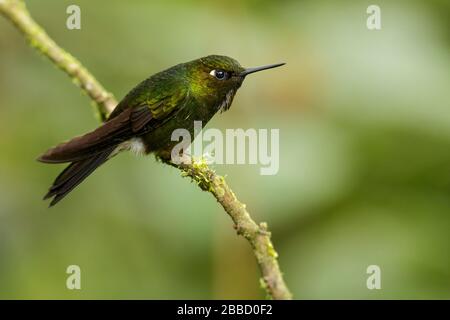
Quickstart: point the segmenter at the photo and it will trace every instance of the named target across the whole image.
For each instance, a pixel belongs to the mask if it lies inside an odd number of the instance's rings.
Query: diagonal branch
[[[258,225],[251,217],[246,208],[246,205],[238,200],[235,194],[226,182],[223,176],[218,175],[201,160],[194,161],[190,164],[182,164],[176,165],[170,162],[167,163],[182,170],[183,176],[189,177],[198,184],[201,189],[211,193],[221,205],[234,222],[234,227],[239,235],[244,236],[251,245],[262,274],[262,286],[266,289],[267,293],[272,299],[281,300],[292,299],[292,296],[283,279],[277,259],[278,255],[270,239],[271,235],[268,230],[267,223],[263,222]]]
[[[262,274],[262,284],[271,299],[291,299],[292,296],[283,279],[277,260],[277,254],[271,241],[270,236],[266,223],[257,224],[251,217],[243,203],[239,201],[222,176],[218,175],[202,161],[193,161],[192,164],[186,164],[176,165],[167,161],[166,163],[181,170],[183,175],[189,177],[198,184],[201,189],[211,193],[221,205],[233,221],[238,234],[244,236],[251,245]],[[27,39],[30,45],[41,53],[64,72],[96,103],[101,119],[105,120],[107,116],[116,106],[117,102],[111,93],[107,92],[89,71],[75,58],[58,46],[32,18],[22,0],[0,0],[0,12],[18,28]]]
[[[91,73],[88,72],[78,60],[58,46],[47,34],[33,19],[26,8],[25,3],[21,0],[0,0],[0,12],[16,26],[28,40],[29,44],[46,57],[50,59],[53,64],[70,76],[74,81],[96,104],[101,119],[105,120],[107,115],[113,110],[117,103],[113,95],[104,89]]]

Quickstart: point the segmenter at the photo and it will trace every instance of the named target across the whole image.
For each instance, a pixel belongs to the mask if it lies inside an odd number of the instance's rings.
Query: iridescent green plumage
[[[147,153],[152,152],[166,159],[170,158],[172,147],[179,142],[171,140],[173,131],[180,128],[188,130],[193,138],[195,121],[201,121],[203,126],[219,111],[224,111],[229,109],[235,95],[247,74],[279,66],[280,64],[248,69],[243,69],[236,60],[225,56],[212,55],[185,63],[179,64],[152,76],[142,82],[129,92],[117,106],[108,119],[102,126],[89,133],[52,148],[38,159],[43,162],[50,163],[72,162],[56,179],[45,198],[54,197],[50,205],[54,205],[72,190],[99,166],[121,151],[132,149],[139,149]]]

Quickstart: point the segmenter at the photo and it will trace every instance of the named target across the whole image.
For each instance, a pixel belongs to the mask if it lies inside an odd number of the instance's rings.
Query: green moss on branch
[[[192,159],[191,164],[182,164],[176,165],[171,162],[167,163],[182,170],[182,175],[190,178],[199,185],[201,189],[211,193],[222,206],[234,222],[234,226],[238,234],[244,236],[251,245],[261,271],[265,289],[270,297],[274,299],[291,299],[292,295],[286,285],[282,276],[277,259],[278,255],[271,240],[271,235],[268,229],[267,223],[263,222],[258,225],[254,222],[246,208],[246,205],[239,201],[234,193],[226,182],[223,176],[218,175],[202,160],[198,160]]]
[[[101,119],[105,120],[108,114],[113,110],[117,103],[113,95],[105,90],[92,74],[89,73],[78,60],[57,45],[37,23],[31,17],[23,1],[19,0],[0,0],[0,13],[10,20],[22,33],[26,38],[31,46],[43,55],[49,59],[59,68],[71,77],[74,83],[82,89],[95,103]]]

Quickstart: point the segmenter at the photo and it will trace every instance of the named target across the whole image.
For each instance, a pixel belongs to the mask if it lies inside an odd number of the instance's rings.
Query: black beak
[[[279,63],[277,64],[273,64],[264,66],[249,68],[245,69],[244,71],[240,73],[240,76],[243,77],[247,76],[249,74],[273,68],[279,67],[285,64],[286,63]]]

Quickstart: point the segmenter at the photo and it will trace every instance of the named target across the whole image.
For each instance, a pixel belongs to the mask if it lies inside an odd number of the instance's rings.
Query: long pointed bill
[[[273,68],[279,67],[285,64],[286,63],[280,63],[276,64],[273,64],[264,66],[249,68],[245,69],[241,74],[240,72],[240,76],[243,77],[247,76],[249,74],[265,70]]]

